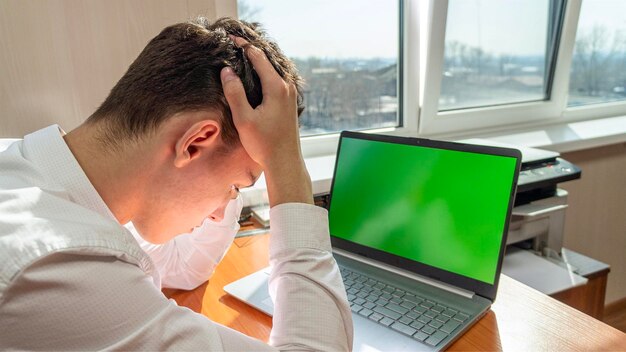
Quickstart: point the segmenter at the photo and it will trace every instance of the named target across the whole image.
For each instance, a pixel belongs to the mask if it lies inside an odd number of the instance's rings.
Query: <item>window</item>
[[[544,100],[548,98],[548,74],[551,64],[551,56],[555,31],[550,30],[556,11],[551,11],[551,0],[450,0],[448,4],[447,24],[445,36],[444,63],[439,101],[439,111],[447,110]]]
[[[306,107],[300,119],[302,136],[307,136],[331,133],[346,129],[355,130],[400,126],[399,111],[401,91],[399,69],[399,2],[387,0],[344,0],[340,1],[324,0],[315,1],[303,0],[238,0],[238,17],[243,20],[260,22],[271,37],[275,39],[281,48],[295,63],[306,83],[304,91]]]
[[[589,1],[582,1],[572,59],[569,89],[568,107],[590,104],[626,100],[626,22],[623,15],[626,11],[626,2],[619,0],[599,0]]]
[[[566,101],[565,87],[569,68],[567,60],[557,61],[558,56],[567,48],[562,46],[562,26],[566,13],[566,0],[425,0],[429,7],[429,16],[423,25],[423,32],[427,31],[428,42],[420,48],[425,59],[420,71],[423,84],[420,97],[421,105],[418,130],[420,134],[445,137],[488,129],[505,128],[513,124],[532,123],[559,118]],[[555,86],[560,93],[555,95]]]
[[[301,135],[314,138],[302,138],[304,156],[329,155],[336,150],[337,132],[344,129],[357,130],[385,129],[385,133],[440,138],[455,138],[473,135],[485,135],[518,128],[526,129],[626,114],[626,20],[622,19],[626,3],[622,0],[271,0],[237,0],[240,19],[260,22],[297,66],[307,82],[305,89],[306,108],[301,119]]]

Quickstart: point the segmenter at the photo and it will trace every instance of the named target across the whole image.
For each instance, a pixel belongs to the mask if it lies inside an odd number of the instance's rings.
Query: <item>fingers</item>
[[[253,110],[248,101],[245,92],[242,82],[233,70],[227,66],[222,69],[220,76],[221,77],[224,94],[230,107],[235,126],[249,115]]]
[[[237,46],[244,48],[246,55],[251,62],[261,81],[262,89],[265,94],[271,94],[276,91],[285,88],[285,83],[281,76],[279,75],[262,50],[250,44],[244,39],[240,37],[231,36]]]

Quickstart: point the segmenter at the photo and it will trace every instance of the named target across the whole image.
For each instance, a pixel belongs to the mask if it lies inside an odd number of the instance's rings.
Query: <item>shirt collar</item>
[[[70,199],[74,202],[80,205],[98,213],[117,222],[117,220],[92,184],[67,145],[62,137],[66,134],[59,126],[55,124],[32,133],[24,137],[24,155],[38,166],[46,176],[64,188],[69,194]]]

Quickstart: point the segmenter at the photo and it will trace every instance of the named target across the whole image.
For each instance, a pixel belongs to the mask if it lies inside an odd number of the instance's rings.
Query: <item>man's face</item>
[[[241,145],[239,145],[227,151],[214,153],[207,153],[189,166],[179,169],[175,169],[163,173],[164,177],[153,182],[151,198],[146,207],[132,220],[135,226],[145,239],[153,243],[164,243],[179,234],[189,232],[195,227],[200,225],[207,217],[212,220],[218,222],[223,219],[225,208],[229,201],[237,197],[239,189],[249,187],[255,183],[262,171],[259,165],[252,160]]]

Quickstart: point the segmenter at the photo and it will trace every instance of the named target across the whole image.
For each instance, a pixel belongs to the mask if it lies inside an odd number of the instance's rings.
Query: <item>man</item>
[[[96,349],[137,350],[347,350],[351,348],[351,315],[338,269],[331,255],[326,211],[313,205],[311,183],[300,152],[297,117],[301,109],[300,80],[292,64],[255,26],[225,18],[212,24],[204,19],[170,26],[153,39],[121,78],[99,109],[83,124],[65,136],[56,125],[32,133],[0,154],[0,279],[0,350],[92,350]],[[274,266],[269,285],[276,307],[269,345],[247,337],[167,300],[160,292],[161,281],[170,286],[191,288],[206,280],[237,230],[236,220],[241,209],[238,189],[253,184],[261,172],[265,173],[271,210],[270,263]],[[122,225],[132,222],[152,260]],[[176,233],[192,232],[174,239]]]

